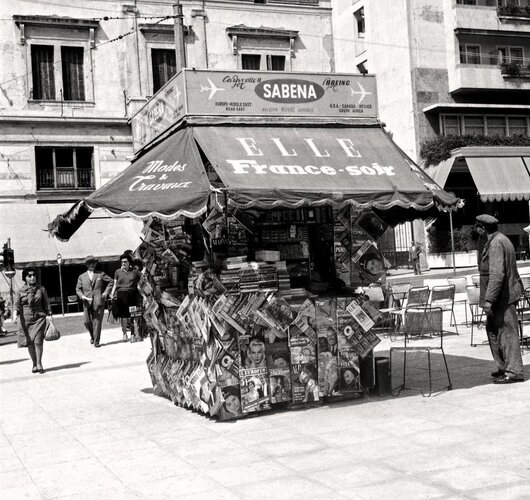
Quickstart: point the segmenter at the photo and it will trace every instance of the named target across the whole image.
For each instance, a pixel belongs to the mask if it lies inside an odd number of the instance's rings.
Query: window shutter
[[[63,92],[64,100],[76,100],[83,101],[85,100],[84,77],[84,50],[80,47],[61,47],[63,82]]]
[[[33,93],[32,98],[38,100],[55,100],[54,64],[53,58],[54,52],[53,46],[39,45],[32,45],[31,50],[32,69],[33,89]]]

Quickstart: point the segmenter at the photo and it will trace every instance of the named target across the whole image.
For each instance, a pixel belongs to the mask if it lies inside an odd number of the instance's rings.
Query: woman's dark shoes
[[[93,345],[94,343],[94,341],[91,337],[90,342],[90,344]]]
[[[42,367],[39,371],[40,374],[44,374],[45,372],[45,371]]]
[[[32,373],[37,373],[38,371],[37,367],[35,366],[33,366],[32,371]]]

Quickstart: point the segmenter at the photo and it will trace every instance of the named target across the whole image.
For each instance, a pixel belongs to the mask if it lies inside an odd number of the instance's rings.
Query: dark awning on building
[[[349,203],[362,207],[386,210],[396,207],[411,208],[420,211],[428,209],[434,205],[433,194],[380,127],[336,128],[290,127],[206,126],[194,128],[194,136],[228,191],[230,204],[243,208],[254,207],[269,208],[277,206],[296,207],[318,204],[338,204]]]
[[[137,159],[122,173],[86,198],[85,202],[91,209],[104,208],[114,214],[125,214],[138,218],[144,218],[154,215],[167,218],[182,216],[194,218],[205,212],[211,187],[196,144],[193,138],[191,129],[181,129],[158,144]]]
[[[452,210],[459,206],[460,200],[444,191],[398,148],[379,126],[280,126],[225,123],[187,126],[167,136],[140,156],[120,175],[60,216],[50,226],[51,235],[67,240],[93,209],[104,208],[112,214],[126,214],[139,218],[154,216],[170,218],[179,216],[196,217],[205,212],[211,193],[224,194],[216,199],[219,205],[229,204],[241,208],[298,207],[329,204],[336,206],[349,204],[386,213],[390,223],[433,216],[440,210]],[[208,177],[216,174],[218,178],[213,188]],[[215,172],[208,172],[203,160],[212,165]]]
[[[530,159],[524,155],[530,153],[530,148],[506,147],[465,147],[453,152],[451,157],[435,166],[425,169],[441,186],[445,186],[450,172],[456,169],[469,171],[482,200],[489,201],[530,200]]]

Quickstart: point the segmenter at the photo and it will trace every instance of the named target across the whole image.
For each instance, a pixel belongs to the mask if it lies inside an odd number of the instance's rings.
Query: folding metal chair
[[[471,334],[470,345],[475,348],[477,345],[474,341],[474,330],[475,324],[479,329],[484,322],[484,315],[482,309],[479,305],[479,301],[480,291],[479,287],[474,285],[468,285],[466,288],[467,299],[471,315]]]
[[[443,338],[444,334],[443,325],[443,312],[441,308],[437,307],[428,307],[424,308],[407,308],[405,312],[405,317],[403,329],[404,339],[404,343],[403,347],[390,347],[390,370],[392,375],[392,356],[398,351],[403,353],[403,368],[402,383],[397,389],[392,391],[392,396],[398,396],[402,390],[415,390],[428,397],[432,394],[432,375],[431,352],[436,350],[441,352],[448,381],[448,385],[443,387],[442,389],[452,390],[452,384],[443,346]],[[407,355],[417,352],[427,352],[429,387],[429,393],[425,394],[422,388],[410,387],[406,385],[407,371]]]
[[[429,286],[424,286],[422,287],[412,287],[408,292],[406,299],[403,304],[402,308],[390,311],[390,313],[394,318],[395,329],[394,330],[394,334],[398,333],[400,327],[404,320],[404,315],[407,308],[424,308],[428,305],[430,294]]]
[[[455,293],[454,304],[464,304],[465,319],[465,323],[468,327],[467,308],[467,298],[466,287],[468,284],[466,277],[460,277],[456,278],[447,278],[448,284],[455,284]]]
[[[434,307],[438,307],[445,311],[451,312],[450,313],[450,325],[454,324],[456,332],[455,332],[458,336],[458,331],[454,309],[455,285],[451,284],[451,285],[434,286],[431,291],[429,306]],[[446,329],[446,333],[454,333],[447,331]],[[453,323],[451,323],[452,318]]]
[[[530,337],[524,335],[524,325],[529,322],[530,310],[530,286],[524,290],[523,296],[519,300],[516,305],[518,320],[519,331],[520,339],[520,344],[522,353],[524,353],[524,350],[530,348]]]

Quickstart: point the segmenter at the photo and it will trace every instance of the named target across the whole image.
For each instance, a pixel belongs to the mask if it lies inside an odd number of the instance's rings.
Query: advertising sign
[[[163,87],[132,119],[133,137],[135,150],[139,149],[186,115],[219,116],[233,116],[286,117],[371,118],[377,116],[377,102],[375,77],[365,75],[273,72],[184,70]]]
[[[238,71],[232,72],[186,71],[186,83],[188,90],[188,111],[193,114],[278,116],[323,117],[373,117],[377,116],[375,77],[371,76],[338,74],[316,74],[273,72],[258,72]]]
[[[132,117],[131,122],[133,138],[133,146],[135,151],[137,151],[181,119],[185,113],[185,95],[184,74],[182,71],[172,79],[163,87]]]

